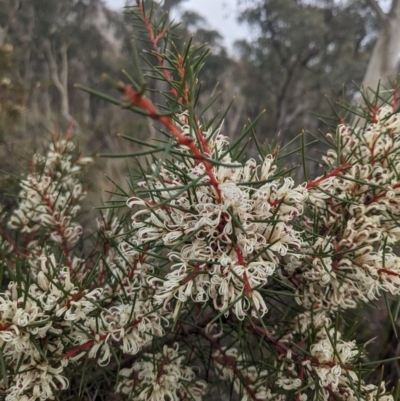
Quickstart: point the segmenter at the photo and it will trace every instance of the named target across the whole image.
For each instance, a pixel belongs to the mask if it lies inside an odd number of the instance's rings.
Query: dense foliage
[[[152,52],[151,78],[162,82],[164,101],[162,110],[151,101],[138,63],[135,77],[125,73],[126,82],[115,82],[123,98],[113,97],[87,88],[83,90],[153,121],[158,135],[144,141],[135,133],[121,136],[141,150],[109,156],[128,158],[127,191],[121,181],[114,184],[109,204],[100,209],[95,229],[82,223],[81,204],[86,194],[83,182],[91,158],[81,156],[72,140],[73,121],[64,136],[56,135],[46,149],[33,155],[29,169],[19,181],[19,191],[14,207],[3,207],[0,234],[0,270],[3,288],[0,297],[0,396],[7,401],[124,399],[157,401],[217,399],[266,400],[340,400],[385,401],[398,400],[400,388],[388,383],[393,390],[386,391],[385,374],[373,382],[367,377],[381,362],[369,358],[367,344],[356,341],[353,313],[365,313],[367,306],[383,297],[388,305],[388,318],[395,331],[400,293],[399,218],[400,211],[399,156],[400,120],[397,89],[368,100],[354,112],[359,121],[350,125],[340,113],[320,139],[328,149],[320,160],[325,174],[309,178],[306,163],[307,144],[302,134],[299,150],[305,180],[299,184],[293,179],[295,167],[288,168],[289,146],[267,149],[259,144],[252,121],[233,141],[224,134],[224,116],[208,118],[215,96],[202,106],[199,77],[209,51],[191,42],[171,47],[169,20],[139,1],[129,14],[148,33]],[[251,139],[258,154],[253,158],[246,157],[246,149]]]

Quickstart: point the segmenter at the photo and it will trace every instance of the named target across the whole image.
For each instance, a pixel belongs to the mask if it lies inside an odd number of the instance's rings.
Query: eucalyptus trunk
[[[377,0],[367,0],[376,13],[381,26],[381,33],[374,47],[363,81],[364,88],[369,88],[375,92],[380,82],[381,88],[391,88],[399,73],[400,49],[400,0],[393,0],[390,9],[389,13],[384,13]]]

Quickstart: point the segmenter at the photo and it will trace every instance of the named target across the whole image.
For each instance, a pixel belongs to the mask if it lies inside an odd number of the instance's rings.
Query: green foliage
[[[367,338],[358,335],[354,316],[367,314],[368,305],[383,299],[386,305],[387,323],[395,335],[400,292],[399,222],[400,214],[399,154],[400,123],[397,90],[365,100],[362,108],[346,105],[326,126],[327,134],[319,139],[328,149],[318,161],[325,171],[317,177],[306,166],[309,146],[304,133],[286,143],[260,145],[255,131],[264,111],[248,122],[234,140],[225,135],[230,106],[215,114],[212,108],[226,93],[205,96],[215,81],[206,62],[211,59],[220,69],[226,56],[223,49],[212,57],[206,46],[177,37],[166,15],[158,11],[152,3],[139,1],[128,12],[138,38],[148,43],[138,55],[133,47],[134,69],[107,81],[114,91],[80,86],[83,92],[137,116],[122,134],[124,152],[107,154],[118,173],[118,180],[111,179],[110,197],[93,224],[84,224],[80,206],[86,195],[86,182],[95,180],[85,167],[92,160],[81,155],[71,139],[73,123],[63,135],[54,135],[49,145],[29,158],[29,167],[18,182],[20,192],[1,210],[0,237],[0,397],[6,401],[58,399],[176,401],[225,399],[290,401],[321,400],[397,401],[399,392],[382,368],[379,377],[368,377],[379,367],[396,359],[381,360],[367,352]],[[334,7],[270,1],[262,4],[270,9],[255,16],[267,20],[265,60],[260,58],[295,95],[306,89],[312,73],[337,61],[328,50],[323,50],[331,33],[327,27]],[[44,25],[39,28],[51,36],[46,52],[51,70],[51,53],[57,65],[80,58],[81,48],[72,39],[65,54],[64,38],[52,33],[53,22],[39,1]],[[85,35],[84,23],[94,3],[70,2],[52,6],[64,19],[58,29],[74,29]],[[290,158],[294,153],[301,157],[304,182],[297,184]],[[306,51],[297,51],[303,40],[296,33],[304,21],[310,23],[310,33],[305,35]],[[300,97],[280,101],[280,114],[298,104]],[[128,166],[125,184],[115,159],[123,158]],[[187,25],[199,24],[196,29],[202,33],[201,19],[187,14]],[[334,43],[343,49],[355,39],[342,36]],[[296,48],[292,77],[288,80],[292,45]],[[346,123],[345,110],[359,119],[357,126]],[[323,28],[324,37],[313,40],[313,33]],[[217,45],[216,32],[203,32]],[[277,82],[270,90],[283,91]],[[288,84],[296,77],[296,89]],[[54,79],[61,97],[64,91]],[[76,17],[69,26],[67,15]],[[92,199],[91,206],[101,203]]]

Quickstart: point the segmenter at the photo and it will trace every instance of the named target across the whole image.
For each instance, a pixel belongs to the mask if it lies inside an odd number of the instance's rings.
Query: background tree
[[[393,82],[398,78],[400,63],[400,1],[396,0],[392,0],[387,13],[384,12],[380,4],[377,0],[367,0],[367,3],[374,12],[376,16],[379,25],[380,31],[379,37],[373,49],[363,81],[363,86],[376,91],[379,81],[383,87],[390,87]]]
[[[375,22],[374,15],[369,9],[365,9],[365,3],[361,1],[344,2],[324,1],[313,2],[288,0],[258,0],[249,2],[240,2],[242,9],[240,20],[251,27],[254,37],[250,40],[243,40],[236,43],[240,56],[240,67],[237,71],[237,82],[241,83],[241,91],[246,99],[245,114],[254,118],[262,108],[267,108],[267,116],[257,129],[261,139],[272,139],[284,131],[285,135],[281,140],[285,142],[297,135],[306,126],[312,129],[318,129],[318,123],[310,119],[310,110],[319,114],[330,114],[330,107],[323,97],[328,97],[332,103],[343,97],[350,99],[356,91],[353,81],[361,82],[368,61],[369,51],[374,42],[375,34]]]

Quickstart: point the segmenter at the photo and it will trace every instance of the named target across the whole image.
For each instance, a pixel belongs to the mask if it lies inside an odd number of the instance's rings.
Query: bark
[[[42,91],[42,98],[40,103],[43,105],[44,119],[45,126],[51,130],[52,114],[50,97],[48,89],[48,85],[46,84]],[[48,66],[45,62],[44,64],[44,76],[46,77],[46,81],[44,82],[48,82],[50,77],[50,74]]]
[[[376,0],[368,0],[368,2],[371,7],[375,12],[377,16],[381,23],[385,23],[384,22],[386,19],[386,15],[383,11],[379,4]]]
[[[377,15],[381,26],[381,33],[376,43],[371,56],[363,82],[363,87],[366,89],[370,88],[373,92],[377,90],[380,81],[381,88],[391,89],[393,82],[398,78],[400,62],[400,0],[393,0],[391,8],[389,13],[384,14],[377,1],[373,0],[368,0],[368,4],[373,8]]]
[[[60,48],[61,58],[61,70],[59,71],[58,65],[52,52],[50,42],[46,40],[44,47],[49,67],[50,75],[53,83],[59,92],[61,104],[61,113],[67,120],[71,121],[73,120],[69,110],[68,82],[68,68],[67,47],[66,42],[63,42]]]

